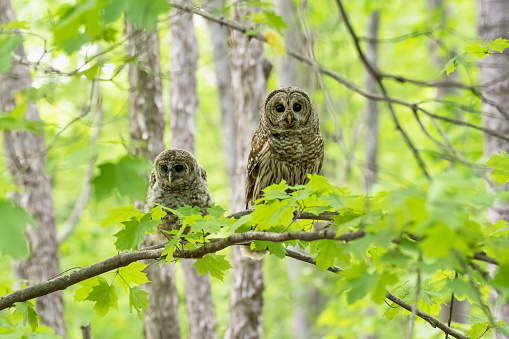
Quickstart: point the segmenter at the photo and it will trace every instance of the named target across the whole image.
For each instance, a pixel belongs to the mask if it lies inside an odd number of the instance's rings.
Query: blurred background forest
[[[162,1],[80,1],[10,0],[16,18],[6,15],[9,0],[1,0],[3,10],[0,52],[0,70],[7,72],[18,43],[11,40],[14,29],[19,29],[26,56],[14,58],[14,65],[30,69],[33,89],[14,95],[14,106],[3,103],[2,111],[15,115],[13,107],[19,108],[21,116],[35,103],[43,125],[0,120],[2,130],[22,128],[44,138],[30,141],[38,144],[33,154],[47,156],[37,167],[47,175],[52,192],[60,271],[86,266],[118,254],[113,245],[118,229],[104,223],[110,209],[144,199],[146,172],[158,150],[191,145],[200,164],[207,170],[209,187],[216,204],[232,212],[244,209],[234,202],[236,160],[230,152],[238,152],[238,142],[230,132],[236,128],[233,93],[251,96],[250,89],[231,83],[231,76],[219,67],[222,60],[231,68],[240,58],[233,28],[208,21],[198,14],[191,19]],[[476,23],[483,10],[472,0],[430,0],[344,1],[344,6],[366,55],[383,73],[395,76],[383,78],[386,91],[394,99],[414,104],[440,116],[464,122],[460,125],[428,116],[405,105],[393,104],[394,113],[416,150],[410,148],[385,101],[372,101],[324,73],[324,69],[343,77],[368,93],[379,96],[380,91],[361,60],[335,1],[245,1],[247,18],[233,12],[241,5],[215,0],[193,3],[218,18],[233,19],[269,41],[259,45],[270,65],[265,91],[292,85],[307,91],[320,115],[321,131],[325,141],[325,157],[322,174],[334,185],[347,187],[354,194],[372,194],[426,181],[425,172],[434,177],[454,168],[454,175],[441,180],[461,180],[475,187],[483,187],[481,166],[487,161],[482,130],[464,125],[482,126],[481,99],[476,91],[479,80],[477,51],[464,53],[466,46],[479,40]],[[335,276],[289,258],[282,260],[271,254],[264,259],[263,328],[264,338],[404,338],[406,330],[404,317],[389,322],[383,315],[390,305],[375,305],[366,297],[349,306]],[[81,338],[81,326],[91,321],[94,338],[142,338],[144,325],[135,312],[130,314],[128,297],[119,297],[118,310],[99,318],[90,303],[73,301],[75,285],[63,292],[65,320],[68,338]],[[230,316],[231,276],[210,280],[218,338],[227,332]],[[10,171],[12,138],[4,133],[0,159],[0,194],[5,201],[21,199]],[[181,337],[188,337],[184,268],[180,262],[175,265]],[[10,286],[18,277],[14,260],[4,254],[0,266],[2,286]],[[415,338],[443,338],[443,333],[422,321],[416,323]],[[245,98],[244,105],[261,105],[265,96],[252,81],[252,104]],[[130,177],[111,172],[111,177],[98,176],[107,164],[120,164],[116,170],[135,174]],[[196,72],[196,103],[184,86],[194,86],[189,71]],[[189,22],[195,33],[198,49],[190,48]],[[286,54],[285,47],[310,61],[304,62]],[[145,133],[157,133],[165,145],[159,145]],[[156,113],[152,120],[143,118],[143,107]],[[253,128],[235,136],[250,141]],[[143,154],[148,161],[132,160],[127,154]],[[154,132],[150,124],[164,126],[164,131]],[[450,59],[463,55],[452,62],[458,68],[451,73]],[[5,94],[10,83],[5,79],[1,88]],[[247,69],[260,67],[256,58]],[[416,160],[416,153],[422,158],[426,170]],[[245,124],[256,127],[256,117]],[[506,35],[508,28],[489,40]],[[194,140],[186,140],[186,133],[194,134]],[[222,52],[217,46],[224,35]],[[148,105],[145,93],[153,99]],[[223,251],[229,258],[231,249]],[[229,81],[230,93],[224,87]]]

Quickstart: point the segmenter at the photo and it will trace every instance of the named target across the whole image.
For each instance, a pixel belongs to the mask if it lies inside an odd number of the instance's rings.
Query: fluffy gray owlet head
[[[164,188],[169,189],[170,187],[173,189],[177,189],[186,185],[195,178],[200,177],[206,180],[206,176],[205,172],[198,163],[192,154],[182,149],[171,149],[162,152],[157,157],[155,161],[155,169],[158,183]]]

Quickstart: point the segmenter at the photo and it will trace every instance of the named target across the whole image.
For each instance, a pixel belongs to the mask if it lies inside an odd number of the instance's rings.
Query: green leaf
[[[26,120],[22,118],[15,118],[11,116],[0,116],[0,130],[26,130],[38,135],[42,134],[46,125],[43,121],[37,120],[36,121],[32,120]]]
[[[383,314],[388,320],[392,320],[400,311],[402,308],[397,305],[393,303],[390,307],[389,306]]]
[[[80,302],[86,300],[87,300],[87,298],[93,290],[94,286],[98,286],[100,283],[100,281],[105,281],[103,277],[98,276],[97,276],[90,278],[83,281],[78,284],[82,286],[76,290],[74,297],[74,301],[76,302]]]
[[[482,46],[486,44],[482,41],[478,41],[474,43],[469,43],[465,44],[464,49],[465,52],[471,54],[475,55],[479,60],[481,60],[485,57],[491,53],[488,46]]]
[[[135,204],[131,204],[127,206],[119,206],[107,212],[108,216],[101,220],[100,226],[103,227],[111,226],[115,225],[119,225],[126,221],[128,221],[134,218],[139,221],[144,214],[144,213],[137,209],[134,205]],[[161,211],[163,210],[159,207]]]
[[[496,182],[502,185],[509,181],[509,156],[507,152],[500,150],[500,154],[492,154],[491,158],[486,162],[486,166],[493,168],[493,170],[490,174],[490,177]]]
[[[4,30],[15,29],[29,29],[30,27],[30,26],[27,21],[21,21],[13,20],[6,24],[2,24],[0,27]]]
[[[372,300],[377,304],[382,304],[387,296],[387,287],[395,284],[399,281],[397,275],[391,272],[384,270],[380,276],[379,274],[378,280],[372,292]]]
[[[0,201],[0,214],[2,217],[2,227],[0,227],[0,252],[6,255],[8,255],[18,260],[26,258],[28,254],[27,240],[26,240],[24,231],[27,224],[32,220],[25,210],[19,207],[12,205],[12,203],[8,201]]]
[[[281,259],[285,258],[286,254],[286,250],[284,246],[280,243],[268,241],[255,241],[253,242],[254,246],[254,249],[259,250],[263,250],[267,248],[268,247],[270,254],[272,254]]]
[[[491,332],[490,324],[489,322],[485,322],[483,323],[478,323],[474,324],[466,334],[467,337],[472,338],[480,338],[483,334]]]
[[[194,265],[200,275],[210,272],[211,276],[220,280],[223,281],[224,277],[224,271],[233,268],[226,259],[224,255],[207,254],[202,258],[198,259]]]
[[[125,290],[128,291],[130,283],[135,283],[133,284],[140,285],[149,282],[147,277],[147,273],[142,271],[149,265],[139,262],[134,262],[126,266],[120,268],[118,273],[119,277],[117,279],[118,284]]]
[[[24,302],[18,302],[14,303],[15,308],[13,314],[14,319],[18,321],[22,321],[24,326],[27,321],[33,331],[36,331],[38,324],[38,318],[40,321],[40,318],[36,312],[33,303],[30,301],[26,301]]]
[[[287,181],[283,180],[278,184],[274,184],[269,186],[262,190],[264,193],[263,195],[264,199],[285,199],[289,197],[289,196],[286,191],[289,187],[286,183],[286,182]]]
[[[118,298],[116,294],[115,288],[113,285],[109,285],[105,280],[99,280],[99,285],[93,286],[93,289],[86,299],[90,301],[95,301],[94,309],[97,313],[99,318],[103,318],[108,312],[110,308],[118,309]]]
[[[509,263],[504,263],[500,265],[495,276],[493,280],[493,284],[496,286],[500,287],[509,288]]]
[[[498,52],[503,53],[504,49],[509,48],[509,45],[508,40],[501,38],[499,38],[495,40],[491,40],[487,45],[490,49]]]
[[[351,304],[363,298],[368,295],[371,290],[373,290],[376,285],[376,283],[380,278],[378,273],[370,274],[366,273],[354,278],[349,279],[345,285],[351,289],[347,293],[347,303]],[[375,299],[379,299],[378,295]]]
[[[94,188],[95,198],[98,200],[104,199],[111,194],[113,190],[117,191],[120,195],[139,200],[145,200],[148,187],[148,181],[145,174],[151,166],[146,160],[140,157],[132,157],[127,155],[120,159],[118,163],[106,163],[99,166],[100,173],[94,177],[91,183]]]
[[[168,242],[165,246],[165,248],[162,254],[162,256],[166,255],[166,262],[170,265],[173,258],[173,254],[177,247],[177,243],[179,242],[184,231],[186,227],[184,224],[178,231],[176,230],[172,230],[168,232],[166,231],[162,231],[170,234],[174,235],[173,236]]]
[[[112,0],[108,6],[107,6],[103,15],[103,20],[106,22],[116,21],[121,12],[124,12],[127,18],[137,26],[137,28],[144,28],[148,30],[156,28],[158,16],[161,14],[169,13],[170,5],[166,0],[140,0],[134,1]]]
[[[10,71],[13,60],[12,54],[18,47],[23,41],[19,35],[15,34],[0,34],[0,73],[2,73]]]
[[[326,270],[329,268],[334,266],[335,259],[342,255],[342,250],[340,246],[337,241],[333,240],[320,240],[316,243],[318,243],[319,252],[315,259],[317,267],[322,270]]]
[[[150,212],[152,220],[158,220],[160,221],[167,213],[163,210],[162,206],[158,205],[153,208],[152,209]]]
[[[463,61],[468,53],[464,52],[449,60],[441,71],[440,74],[441,74],[446,71],[448,75],[454,71]]]
[[[138,285],[134,287],[129,289],[129,299],[130,313],[132,313],[133,306],[136,311],[137,311],[139,320],[143,320],[143,314],[142,310],[148,310],[149,306],[148,293],[142,290]]]
[[[69,55],[81,48],[83,44],[90,43],[103,39],[106,40],[111,40],[111,31],[101,19],[101,13],[104,7],[109,2],[101,0],[81,0],[72,6],[66,5],[58,12],[62,13],[52,29],[55,44],[59,46]]]
[[[147,214],[142,217],[140,221],[135,220],[134,218],[129,221],[123,222],[125,228],[113,235],[118,239],[115,243],[116,248],[120,251],[125,250],[137,250],[139,245],[144,241],[145,234],[154,233],[156,229],[160,222],[156,220],[151,220],[150,214]]]
[[[221,218],[224,214],[227,211],[221,207],[214,204],[209,208],[207,208],[207,213],[213,217],[216,218]]]
[[[191,232],[201,232],[215,234],[219,233],[219,232],[222,227],[226,227],[230,225],[225,221],[226,220],[216,219],[211,216],[206,216],[201,219],[197,220],[195,223],[191,225]]]
[[[253,22],[258,23],[263,23],[277,31],[282,35],[282,31],[280,30],[288,28],[287,24],[284,21],[284,20],[273,11],[269,10],[265,10],[261,13],[258,13],[253,15]]]

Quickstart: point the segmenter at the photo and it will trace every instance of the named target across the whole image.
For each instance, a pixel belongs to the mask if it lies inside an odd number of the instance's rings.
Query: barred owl
[[[324,152],[324,144],[320,131],[318,114],[307,93],[296,87],[287,87],[274,90],[268,94],[262,106],[259,126],[252,139],[250,155],[248,159],[246,187],[246,208],[252,207],[255,201],[262,196],[262,190],[270,185],[280,183],[283,179],[290,185],[306,184],[308,181],[307,174],[319,173],[322,167]],[[251,257],[247,252],[245,246],[242,253]]]
[[[253,206],[255,201],[262,196],[262,190],[270,185],[280,183],[283,179],[290,185],[306,184],[308,180],[307,174],[319,173],[322,167],[324,152],[324,144],[320,131],[318,114],[307,93],[296,87],[287,87],[274,90],[269,93],[261,109],[260,124],[252,139],[247,168],[246,199],[246,208]]]
[[[187,205],[194,207],[200,207],[203,214],[213,202],[206,180],[207,176],[205,170],[199,164],[193,155],[186,151],[181,149],[170,149],[160,153],[155,160],[154,167],[150,175],[146,207],[148,211],[154,207],[156,203],[169,208],[175,209]],[[169,213],[162,219],[163,223],[158,228],[166,230],[176,229],[180,226],[177,216]],[[157,232],[156,238],[163,239],[161,232]]]

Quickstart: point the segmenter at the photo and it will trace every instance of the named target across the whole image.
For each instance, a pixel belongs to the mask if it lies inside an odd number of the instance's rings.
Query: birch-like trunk
[[[160,75],[161,69],[160,63],[159,40],[157,31],[148,32],[142,29],[138,29],[126,19],[125,24],[125,33],[127,37],[127,55],[137,58],[135,63],[130,64],[128,75],[130,90],[129,125],[130,137],[133,145],[132,152],[137,155],[141,155],[153,161],[158,154],[164,150],[164,111],[162,99],[162,84]],[[159,266],[152,260],[146,270],[150,282],[144,286],[149,294],[149,310],[145,312],[144,327],[145,338],[149,339],[180,338],[180,328],[178,314],[178,296],[176,286],[175,264]],[[153,245],[151,237],[146,237],[145,246]]]
[[[171,72],[172,76],[170,88],[171,106],[171,147],[184,149],[194,154],[195,148],[196,114],[198,106],[198,100],[196,84],[196,76],[198,57],[198,46],[193,21],[192,14],[174,9],[171,12]],[[195,260],[185,259],[181,261],[183,270],[187,305],[188,323],[188,338],[195,339],[216,339],[215,326],[215,314],[211,294],[211,284],[209,274],[199,275],[194,266]],[[192,5],[193,1],[186,1]]]
[[[30,256],[25,262],[21,263],[17,271],[31,284],[43,282],[60,273],[58,246],[56,234],[51,179],[45,172],[46,158],[46,144],[44,135],[36,135],[26,131],[7,131],[3,132],[4,147],[6,151],[8,167],[14,182],[20,189],[17,199],[18,203],[33,216],[36,225],[28,225],[26,229],[30,248]],[[10,73],[0,74],[0,112],[8,112],[16,107],[15,94],[31,86],[32,82],[30,71],[26,65],[14,64]],[[62,291],[58,291],[36,299],[36,309],[43,323],[53,329],[57,335],[66,336]],[[9,0],[0,0],[0,23],[5,24],[16,19],[13,9]],[[29,104],[24,117],[28,120],[40,120],[36,104]],[[15,53],[26,60],[24,49],[21,45]]]
[[[234,98],[231,74],[231,65],[228,44],[229,32],[227,27],[209,20],[207,23],[210,33],[210,37],[213,49],[214,63],[218,89],[218,97],[221,114],[221,128],[226,165],[226,170],[231,191],[233,191],[236,162],[236,134],[235,121]],[[225,7],[225,0],[208,0],[203,2],[207,12],[211,12]]]
[[[494,52],[480,62],[480,76],[483,93],[489,103],[484,102],[482,106],[484,124],[486,128],[495,130],[504,135],[509,135],[509,104],[507,100],[509,96],[509,51],[505,49],[504,53]],[[500,38],[509,39],[509,15],[509,1],[487,0],[480,0],[478,8],[478,30],[480,39],[484,41],[494,40]],[[485,158],[490,158],[493,153],[498,153],[502,150],[509,153],[509,142],[485,133]],[[490,221],[494,223],[499,220],[509,221],[509,203],[497,203],[489,213]],[[509,303],[496,306],[494,314],[500,321],[509,321]],[[496,332],[495,337],[499,339],[508,337]],[[508,189],[507,183],[504,187],[498,187],[494,189]]]
[[[366,167],[364,175],[365,188],[369,191],[371,187],[377,180],[378,164],[377,160],[378,156],[379,127],[378,118],[378,101],[367,99],[366,116]],[[377,39],[378,37],[378,32],[380,13],[379,11],[373,11],[368,20],[367,31],[368,38]],[[367,42],[366,56],[371,64],[376,67],[378,58],[378,44],[376,40],[371,40]],[[366,91],[372,94],[377,94],[377,86],[376,81],[369,71],[366,70]]]
[[[237,143],[236,149],[237,159],[235,174],[235,186],[232,204],[233,211],[239,211],[245,209],[245,193],[247,161],[250,149],[250,142],[259,122],[260,109],[267,92],[267,78],[271,68],[270,62],[265,58],[264,49],[262,42],[252,39],[237,31],[232,31],[232,83],[234,90]],[[243,257],[238,247],[234,245],[232,256],[230,313],[230,322],[225,338],[231,339],[236,338],[262,338],[262,319],[263,295],[264,282],[263,275],[263,260],[258,261]],[[254,14],[254,9],[243,3],[245,1],[234,1],[234,21],[244,22],[246,15]]]

